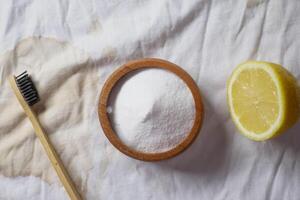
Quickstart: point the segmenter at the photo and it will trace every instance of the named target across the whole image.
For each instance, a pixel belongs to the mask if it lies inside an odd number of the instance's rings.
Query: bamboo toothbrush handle
[[[72,200],[81,200],[81,199],[80,195],[76,189],[75,185],[63,164],[61,160],[50,141],[49,138],[44,132],[37,118],[34,113],[30,110],[28,113],[28,116],[31,121],[36,134],[41,142],[52,164],[52,165],[56,171],[57,174],[65,189],[69,195],[71,199]]]
[[[75,185],[67,171],[58,155],[50,141],[48,136],[47,135],[43,130],[41,125],[38,119],[33,111],[24,99],[17,86],[14,77],[10,77],[9,81],[14,92],[16,96],[24,110],[26,114],[30,120],[37,136],[42,144],[51,162],[51,163],[55,170],[59,178],[65,189],[69,195],[71,200],[81,200],[81,196],[80,195],[76,189]]]

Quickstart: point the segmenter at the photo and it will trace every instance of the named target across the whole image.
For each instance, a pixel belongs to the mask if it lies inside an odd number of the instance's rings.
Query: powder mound
[[[171,72],[162,69],[152,68],[151,69],[139,70],[123,78],[115,87],[109,101],[112,109],[112,113],[110,113],[110,119],[115,131],[123,142],[130,147],[136,150],[148,153],[164,152],[173,148],[181,142],[188,134],[192,127],[195,115],[194,102],[192,95],[189,89],[181,79]]]

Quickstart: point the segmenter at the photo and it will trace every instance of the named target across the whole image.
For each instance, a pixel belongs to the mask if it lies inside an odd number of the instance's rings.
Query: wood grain
[[[145,161],[157,161],[167,159],[175,156],[184,151],[196,138],[201,128],[204,116],[204,112],[202,100],[199,89],[194,81],[189,74],[182,69],[178,66],[170,62],[161,59],[153,58],[144,59],[128,62],[116,70],[105,82],[103,87],[99,98],[98,109],[98,115],[100,123],[106,136],[111,143],[113,145],[120,151],[125,154],[133,158]],[[168,151],[164,152],[152,153],[148,153],[137,151],[129,147],[122,142],[117,135],[113,129],[111,125],[107,111],[108,102],[110,94],[118,81],[123,77],[129,73],[139,69],[144,69],[146,68],[160,68],[171,71],[183,80],[186,84],[190,90],[194,99],[195,107],[195,114],[194,123],[190,132],[186,138],[182,142],[172,149]]]
[[[81,200],[81,197],[76,188],[71,178],[54,148],[50,141],[49,137],[47,135],[43,130],[41,125],[36,115],[29,105],[27,104],[19,90],[16,84],[15,77],[11,76],[9,79],[10,84],[18,100],[27,116],[30,120],[34,129],[36,134],[45,150],[51,163],[55,170],[60,180],[68,194],[71,200]]]

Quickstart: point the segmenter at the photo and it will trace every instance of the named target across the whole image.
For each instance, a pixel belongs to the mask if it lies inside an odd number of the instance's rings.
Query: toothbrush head
[[[24,71],[23,73],[15,77],[15,79],[18,89],[19,87],[20,92],[25,100],[29,106],[31,106],[35,104],[40,100],[39,97],[38,93],[35,87],[33,82],[30,77],[27,73],[27,71]]]

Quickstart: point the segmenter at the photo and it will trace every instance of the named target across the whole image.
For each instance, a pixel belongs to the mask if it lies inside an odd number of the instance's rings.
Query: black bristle
[[[30,107],[39,101],[39,99],[38,93],[30,77],[27,73],[27,71],[24,71],[23,73],[17,76],[16,77],[16,82],[19,89],[23,97],[28,104]]]

